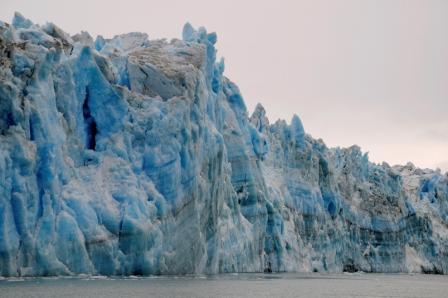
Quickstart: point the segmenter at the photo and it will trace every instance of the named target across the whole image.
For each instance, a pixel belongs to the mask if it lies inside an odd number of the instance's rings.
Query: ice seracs
[[[0,276],[72,275],[76,274],[127,275],[238,272],[305,271],[340,272],[344,271],[448,273],[448,176],[437,171],[417,169],[413,165],[395,166],[372,164],[358,146],[331,149],[306,133],[299,117],[295,115],[290,123],[280,120],[270,125],[263,107],[259,104],[250,118],[239,88],[223,75],[225,62],[216,60],[216,34],[185,24],[182,40],[151,40],[144,33],[128,33],[111,38],[91,37],[86,31],[72,37],[52,23],[39,26],[17,13],[11,24],[0,22],[0,219]]]

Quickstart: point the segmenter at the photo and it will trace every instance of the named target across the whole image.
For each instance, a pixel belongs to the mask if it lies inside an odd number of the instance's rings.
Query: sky
[[[180,38],[183,25],[188,21],[195,27],[202,26],[218,34],[217,55],[225,57],[226,65],[225,75],[239,86],[250,113],[258,102],[264,105],[271,123],[280,118],[290,121],[294,113],[300,117],[307,132],[316,138],[322,138],[330,147],[358,145],[376,162],[387,162],[392,165],[411,162],[420,167],[440,168],[448,172],[448,0],[289,0],[264,1],[258,0],[222,0],[100,1],[88,0],[66,1],[0,0],[0,19],[9,22],[16,10],[39,25],[51,21],[70,34],[87,31],[94,36],[99,34],[108,37],[133,31],[147,32],[150,38]]]

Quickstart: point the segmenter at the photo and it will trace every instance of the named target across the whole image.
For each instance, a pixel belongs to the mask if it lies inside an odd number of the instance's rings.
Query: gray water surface
[[[231,274],[207,276],[159,277],[108,278],[102,277],[13,279],[0,280],[0,297],[105,297],[109,298],[116,297],[258,297],[334,297],[338,298],[347,297],[413,297],[417,298],[434,297],[448,297],[448,276],[429,275],[355,274],[343,274],[335,275],[312,273],[314,274]]]

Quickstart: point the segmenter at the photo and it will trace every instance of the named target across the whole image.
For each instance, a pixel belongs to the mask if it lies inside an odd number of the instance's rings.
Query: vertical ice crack
[[[95,150],[96,144],[96,140],[97,128],[96,123],[94,119],[91,114],[89,106],[89,92],[87,88],[86,90],[86,97],[83,104],[83,111],[84,123],[86,135],[86,148],[91,150]]]

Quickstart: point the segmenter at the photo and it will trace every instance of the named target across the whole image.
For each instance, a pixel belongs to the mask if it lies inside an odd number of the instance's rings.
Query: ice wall
[[[224,61],[216,62],[216,34],[184,25],[183,40],[149,40],[147,34],[131,33],[107,39],[100,36],[94,39],[85,31],[72,37],[50,22],[40,27],[16,13],[11,25],[0,21],[0,219],[0,276],[17,276],[90,274],[119,275],[283,271],[307,271],[336,272],[361,270],[371,272],[448,272],[448,176],[437,171],[416,169],[412,164],[392,167],[370,163],[358,147],[330,149],[307,134],[298,116],[294,116],[290,124],[280,120],[270,125],[260,104],[250,118],[238,87],[223,76]]]

